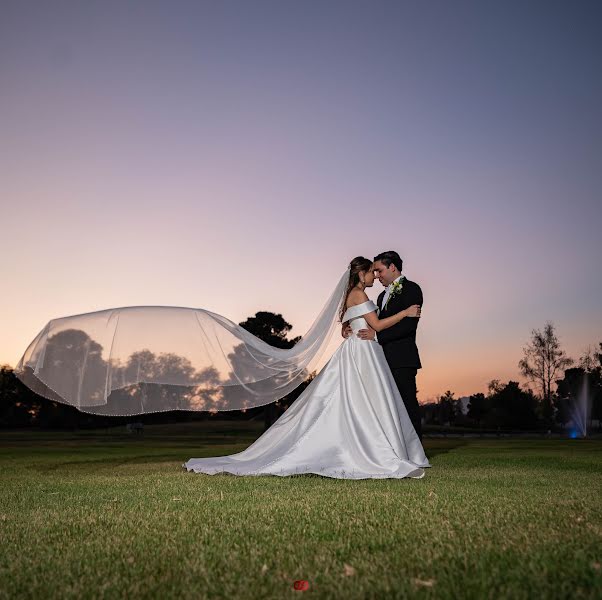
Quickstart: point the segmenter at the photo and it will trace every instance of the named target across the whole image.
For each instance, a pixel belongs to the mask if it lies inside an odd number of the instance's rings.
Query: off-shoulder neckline
[[[345,309],[348,310],[349,310],[353,308],[358,307],[371,302],[373,303],[373,301],[369,299],[368,300],[361,303],[350,306]]]
[[[350,307],[345,310],[342,321],[346,321],[346,317],[351,314],[355,314],[352,312],[354,308],[357,309],[363,307],[367,304],[372,304],[372,306],[368,312],[371,312],[377,309],[377,307],[371,299],[364,302]],[[363,315],[368,313],[364,312]],[[351,318],[353,317],[348,317]]]

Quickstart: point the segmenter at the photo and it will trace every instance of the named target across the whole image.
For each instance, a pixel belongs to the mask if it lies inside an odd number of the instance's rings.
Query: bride
[[[365,288],[373,286],[374,278],[371,261],[362,256],[351,260],[346,290],[340,309],[341,322],[350,324],[353,334],[345,339],[322,370],[285,413],[249,447],[242,452],[228,456],[192,458],[182,465],[187,471],[207,474],[228,473],[236,475],[273,475],[282,476],[311,473],[334,478],[355,479],[384,478],[422,478],[430,465],[400,395],[381,346],[376,341],[359,339],[357,331],[370,327],[378,332],[394,325],[405,318],[420,316],[420,307],[416,305],[387,318],[378,320],[375,304],[365,294]]]

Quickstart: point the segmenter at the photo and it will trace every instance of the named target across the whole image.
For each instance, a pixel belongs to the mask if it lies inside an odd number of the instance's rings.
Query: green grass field
[[[602,598],[602,440],[537,440],[425,439],[425,449],[433,466],[422,480],[335,480],[314,475],[245,477],[189,474],[180,466],[188,458],[232,453],[242,450],[261,433],[257,425],[222,422],[147,427],[142,436],[114,430],[74,433],[0,432],[0,598],[286,598],[295,596],[327,598]],[[308,591],[293,590],[294,580],[308,580]]]

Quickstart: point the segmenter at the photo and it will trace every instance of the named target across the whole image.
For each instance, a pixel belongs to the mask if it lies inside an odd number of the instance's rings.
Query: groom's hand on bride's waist
[[[350,325],[348,324],[342,327],[341,335],[345,338],[348,338],[351,333],[352,333],[352,329]]]
[[[370,328],[368,329],[360,329],[358,332],[358,337],[359,337],[364,340],[373,340],[375,339],[376,331]]]

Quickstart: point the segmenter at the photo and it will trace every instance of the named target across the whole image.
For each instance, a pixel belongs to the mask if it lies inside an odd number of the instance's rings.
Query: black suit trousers
[[[420,440],[422,441],[422,431],[420,409],[417,398],[416,376],[417,372],[417,368],[392,368],[391,370],[401,396],[406,408],[411,421],[417,433]]]

